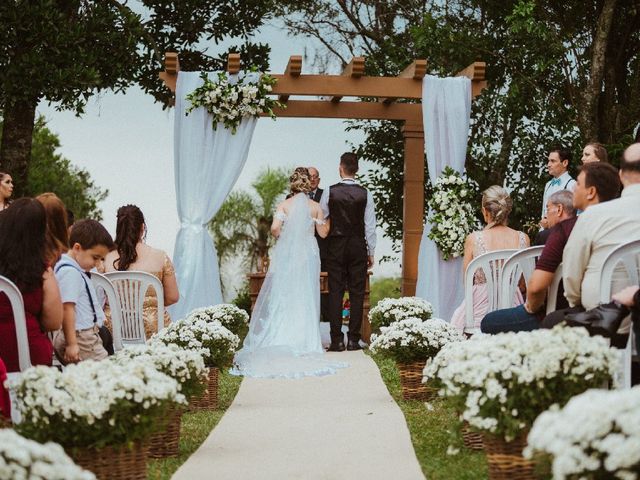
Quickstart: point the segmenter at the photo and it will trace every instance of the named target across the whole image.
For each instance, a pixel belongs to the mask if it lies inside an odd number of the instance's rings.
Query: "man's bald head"
[[[640,183],[640,143],[635,143],[626,148],[623,154],[620,166],[620,177],[623,184],[625,186],[632,184]]]

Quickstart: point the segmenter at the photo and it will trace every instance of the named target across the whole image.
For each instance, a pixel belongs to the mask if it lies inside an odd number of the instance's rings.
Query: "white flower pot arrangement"
[[[556,406],[541,414],[535,421],[528,437],[528,446],[525,450],[525,456],[532,458],[548,457],[551,461],[551,474],[555,480],[586,479],[619,479],[630,480],[640,478],[640,386],[632,389],[611,391],[591,390],[573,398],[561,409]]]
[[[379,301],[374,308],[369,311],[369,319],[373,333],[379,333],[381,327],[385,327],[397,321],[409,318],[417,318],[424,321],[430,319],[433,314],[433,307],[429,302],[419,297],[403,297],[399,298],[386,298]]]
[[[119,351],[111,360],[121,364],[127,363],[133,360],[141,360],[153,364],[155,368],[178,382],[179,391],[188,399],[201,394],[204,389],[207,372],[202,355],[194,350],[186,350],[174,345],[167,345],[157,342],[144,345],[135,345]],[[162,420],[164,428],[153,434],[148,441],[149,449],[149,457],[160,458],[179,455],[180,426],[183,409],[177,405],[170,409]]]
[[[227,329],[217,320],[209,321],[193,317],[188,317],[175,322],[152,337],[152,343],[159,342],[167,345],[174,344],[181,348],[194,350],[204,357],[205,366],[209,368],[205,390],[201,396],[192,398],[189,406],[191,410],[211,410],[217,408],[217,400],[218,374],[219,370],[228,367],[231,363],[235,352],[240,342],[239,337]]]
[[[10,429],[0,429],[0,479],[51,480],[96,480],[94,474],[77,466],[58,444],[51,442],[43,444],[27,439]]]
[[[409,318],[395,322],[388,326],[381,328],[381,333],[372,335],[371,351],[394,359],[398,365],[402,387],[403,399],[429,399],[436,391],[422,383],[423,370],[427,361],[435,356],[443,346],[451,342],[458,342],[464,339],[457,329],[441,319],[431,319],[424,321],[418,318]]]
[[[147,449],[144,443],[158,428],[167,411],[176,404],[186,404],[185,396],[180,393],[177,381],[156,369],[153,363],[144,359],[136,359],[126,363],[84,361],[78,364],[68,366],[63,373],[54,368],[39,366],[28,369],[17,379],[9,382],[10,388],[16,393],[16,406],[23,421],[15,428],[23,435],[38,442],[54,441],[62,445],[78,464],[94,472],[99,479],[146,479],[146,463]]]
[[[249,322],[249,316],[247,312],[232,304],[220,304],[211,306],[199,308],[193,310],[186,316],[190,320],[219,321],[222,325],[236,335],[242,338],[246,333]]]
[[[462,418],[474,428],[484,433],[484,445],[489,461],[490,478],[533,478],[533,464],[521,456],[528,430],[537,416],[554,404],[564,405],[570,398],[591,388],[599,387],[612,379],[616,369],[619,353],[609,347],[607,340],[601,337],[590,337],[586,330],[578,328],[557,327],[552,330],[542,330],[486,336],[474,336],[469,341],[446,344],[425,370],[425,377],[439,386],[441,395],[449,397],[462,414]]]

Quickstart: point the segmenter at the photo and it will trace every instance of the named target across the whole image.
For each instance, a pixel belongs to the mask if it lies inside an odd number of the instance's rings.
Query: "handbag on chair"
[[[590,310],[582,312],[565,314],[565,321],[569,326],[576,327],[585,327],[591,336],[598,335],[608,338],[613,338],[623,320],[630,312],[627,307],[617,302],[610,302],[612,303],[602,304]]]

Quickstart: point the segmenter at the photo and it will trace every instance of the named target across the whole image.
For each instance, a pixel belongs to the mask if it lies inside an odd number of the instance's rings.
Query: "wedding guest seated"
[[[581,160],[583,164],[593,162],[608,162],[608,155],[607,151],[603,145],[599,143],[595,142],[591,142],[584,147],[582,156]]]
[[[544,321],[545,326],[552,326],[562,321],[566,313],[579,312],[592,309],[598,305],[600,294],[600,277],[604,261],[613,248],[632,239],[640,239],[640,143],[634,143],[626,149],[621,160],[619,176],[623,186],[621,197],[592,207],[580,215],[570,236],[563,254],[563,279],[565,294],[571,308],[551,313]],[[613,277],[613,291],[620,290],[626,286],[627,278],[625,274],[617,270]],[[605,165],[601,162],[592,165]]]
[[[612,300],[617,302],[627,307],[631,312],[631,318],[636,344],[636,352],[640,352],[640,286],[634,285],[635,286],[630,286],[617,293],[612,296]]]
[[[547,202],[547,221],[548,227],[539,231],[534,240],[534,245],[539,246],[545,244],[550,234],[552,228],[559,223],[570,218],[575,217],[576,213],[573,204],[573,192],[566,190],[562,190],[552,194]]]
[[[483,192],[481,210],[486,226],[483,230],[471,233],[465,240],[463,265],[463,271],[466,271],[468,265],[477,256],[495,250],[525,248],[529,246],[529,238],[525,233],[512,229],[507,226],[512,207],[512,201],[507,191],[502,187],[494,185]],[[481,321],[488,311],[489,305],[485,273],[478,270],[474,275],[473,298],[474,327],[479,327]],[[465,302],[471,299],[466,299],[454,312],[451,323],[461,331],[465,328]],[[516,299],[521,303],[523,298]]]
[[[47,219],[47,223],[46,260],[49,265],[55,265],[58,261],[63,253],[66,253],[69,248],[69,231],[67,223],[67,211],[62,201],[53,193],[44,193],[35,197],[45,208]]]
[[[556,271],[562,260],[563,252],[578,218],[574,215],[556,223],[549,230],[549,237],[527,286],[527,301],[522,305],[512,308],[499,310],[488,313],[482,321],[481,328],[482,333],[495,333],[511,331],[528,331],[545,326],[542,320],[544,318],[546,293],[553,280]],[[577,178],[576,188],[573,193],[565,191],[557,192],[550,198],[549,217],[554,222],[560,218],[559,211],[564,207],[554,207],[552,201],[556,195],[564,197],[568,195],[573,199],[573,209],[585,210],[596,204],[614,199],[619,195],[620,183],[617,170],[609,164],[597,162],[583,165]],[[569,307],[560,287],[558,294],[556,308],[561,309]]]
[[[135,270],[153,274],[162,282],[165,306],[171,305],[179,301],[179,292],[174,267],[169,257],[164,251],[151,247],[145,243],[146,231],[146,223],[142,212],[136,205],[126,205],[119,208],[117,214],[117,222],[115,243],[116,249],[108,254],[105,260],[105,272]],[[150,288],[145,295],[143,311],[145,331],[147,339],[157,331],[157,299],[156,292]],[[171,320],[166,309],[164,315],[164,325],[168,326]]]
[[[52,344],[45,332],[59,329],[62,323],[63,309],[57,283],[51,268],[45,261],[46,229],[46,213],[41,203],[34,199],[22,198],[15,201],[5,210],[0,213],[0,274],[13,282],[20,290],[23,296],[31,365],[52,365]],[[8,297],[3,292],[0,296],[0,355],[9,372],[20,371],[13,313]]]
[[[13,191],[13,184],[12,177],[8,174],[0,171],[0,211],[8,208]]]

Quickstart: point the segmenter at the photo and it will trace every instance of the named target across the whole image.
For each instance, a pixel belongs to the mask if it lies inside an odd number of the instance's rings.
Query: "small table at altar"
[[[368,271],[366,280],[363,307],[363,316],[361,330],[362,340],[368,343],[370,339],[371,330],[370,323],[368,319],[368,315],[370,307],[370,283],[369,279],[373,272]],[[256,301],[264,280],[266,273],[262,272],[255,272],[248,275],[249,281],[249,292],[251,300],[251,310],[253,311]],[[329,292],[328,287],[328,276],[327,272],[320,272],[320,293],[325,294]]]

